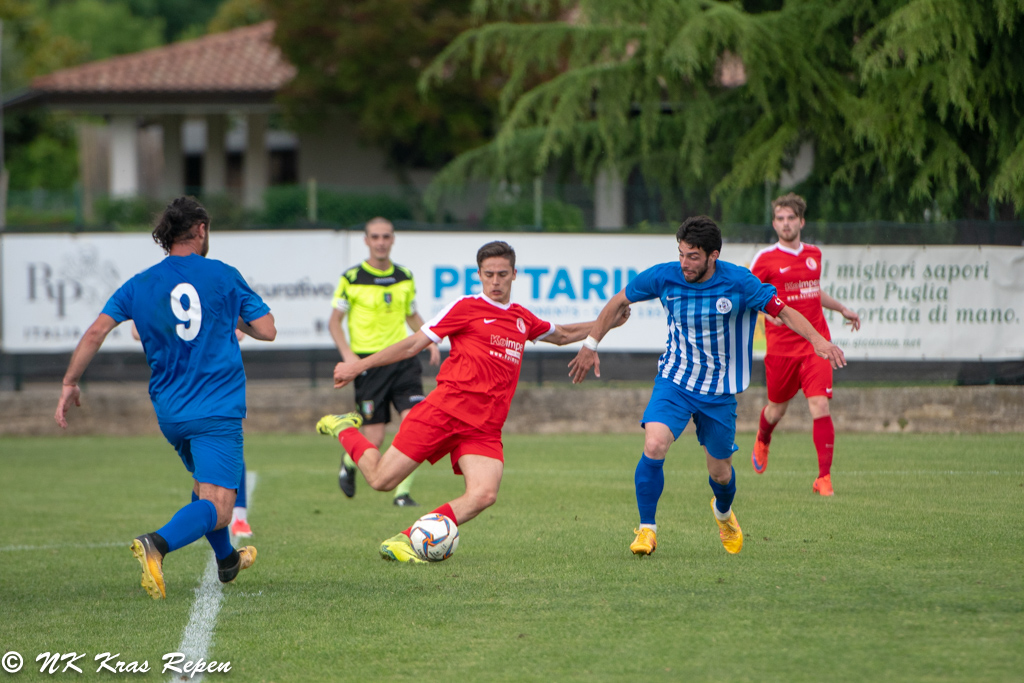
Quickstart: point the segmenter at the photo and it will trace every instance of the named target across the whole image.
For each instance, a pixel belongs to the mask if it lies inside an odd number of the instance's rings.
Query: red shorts
[[[768,398],[771,403],[784,403],[793,398],[800,388],[806,397],[823,396],[832,399],[832,389],[833,371],[829,361],[814,354],[800,356],[765,355],[766,380]]]
[[[457,462],[464,455],[480,455],[504,462],[501,433],[484,431],[444,412],[431,404],[423,402],[414,406],[411,411],[404,419],[391,445],[418,464],[428,460],[432,465],[450,452],[453,471],[458,475],[463,474]]]

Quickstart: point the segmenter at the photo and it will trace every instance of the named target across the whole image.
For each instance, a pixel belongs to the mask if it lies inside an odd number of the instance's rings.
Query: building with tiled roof
[[[354,125],[340,117],[325,120],[320,130],[297,133],[270,127],[270,117],[280,109],[276,101],[277,92],[293,78],[296,71],[273,42],[274,22],[263,23],[64,69],[34,79],[29,90],[12,95],[5,103],[6,108],[39,106],[86,116],[79,125],[82,184],[88,196],[132,197],[145,194],[164,199],[189,191],[205,195],[232,194],[252,208],[259,205],[268,184],[304,182],[314,179],[323,185],[382,189],[397,184],[382,151],[358,144]],[[430,173],[413,172],[413,181],[422,186],[429,180]]]
[[[52,105],[85,106],[93,102],[135,104],[176,104],[186,108],[189,104],[206,102],[271,103],[279,89],[295,76],[295,68],[285,60],[280,51],[271,41],[274,30],[273,21],[147,50],[139,53],[115,57],[62,70],[34,79],[31,86],[34,95]]]
[[[315,182],[324,187],[340,187],[350,191],[396,191],[405,182],[423,189],[434,175],[427,169],[405,169],[400,183],[382,150],[360,144],[354,124],[340,114],[326,115],[316,130],[294,132],[271,126],[271,117],[280,110],[276,96],[297,72],[273,42],[275,24],[271,21],[64,69],[34,79],[30,88],[5,100],[4,108],[41,107],[83,115],[79,129],[80,175],[86,214],[95,198],[148,196],[165,200],[186,192],[206,197],[228,194],[252,209],[260,206],[268,185]],[[625,194],[623,180],[606,172],[598,178],[594,199],[597,226],[620,227],[625,219]],[[454,200],[446,208],[471,220],[485,211],[486,188],[477,196]]]

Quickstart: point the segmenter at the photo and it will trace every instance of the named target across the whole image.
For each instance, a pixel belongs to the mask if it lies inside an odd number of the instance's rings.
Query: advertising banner
[[[851,359],[1008,359],[1024,357],[1024,249],[1008,247],[825,247],[823,253],[821,289],[859,313],[864,325],[859,332],[850,332],[837,314],[825,312],[834,338]],[[516,249],[518,275],[513,287],[513,300],[556,324],[594,319],[610,297],[646,267],[678,258],[672,235],[598,235],[399,232],[391,257],[412,270],[416,281],[418,310],[426,321],[459,296],[479,292],[475,254],[482,243],[503,238]],[[2,243],[3,350],[10,353],[70,351],[119,284],[163,258],[163,253],[147,234],[96,234],[88,235],[3,235]],[[246,338],[242,348],[333,348],[327,327],[333,292],[343,271],[368,256],[361,232],[298,231],[221,232],[213,231],[209,256],[235,266],[272,309],[280,333],[272,346]],[[659,301],[634,304],[631,320],[602,341],[601,350],[661,352],[668,333]],[[114,330],[102,349],[109,351],[141,350],[125,324]],[[721,258],[747,266],[761,245],[725,244]],[[554,350],[558,348],[541,342],[531,350]]]

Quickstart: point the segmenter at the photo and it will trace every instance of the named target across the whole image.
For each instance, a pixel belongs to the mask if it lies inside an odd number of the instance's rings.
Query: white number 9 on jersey
[[[199,333],[202,320],[202,311],[198,292],[190,283],[179,283],[170,293],[170,303],[173,315],[183,323],[176,325],[176,334],[185,341],[192,341]],[[189,306],[187,310],[183,307],[182,299],[187,295]]]

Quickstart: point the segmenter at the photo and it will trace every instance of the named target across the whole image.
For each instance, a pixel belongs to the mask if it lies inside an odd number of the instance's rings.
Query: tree
[[[265,2],[261,0],[224,0],[218,9],[217,13],[210,21],[207,27],[208,33],[216,33],[263,22],[269,18]]]
[[[415,86],[423,68],[459,34],[474,24],[467,0],[265,0],[270,14],[277,22],[275,39],[298,72],[283,97],[293,118],[306,125],[317,125],[330,110],[342,111],[355,121],[362,141],[383,147],[397,171],[415,167],[437,167],[451,159],[453,155],[483,144],[492,134],[497,102],[497,84],[487,79],[473,79],[464,73],[451,78],[425,98],[419,95]]]
[[[33,77],[85,62],[138,51],[163,44],[168,28],[177,36],[194,23],[202,27],[221,3],[199,0],[0,0],[0,18],[4,19],[3,64],[3,86],[7,93],[27,86]],[[20,111],[4,117],[6,163],[10,171],[10,188],[14,190],[35,188],[70,189],[77,178],[77,145],[71,116],[42,110]]]
[[[431,191],[433,197],[472,178],[524,181],[557,165],[569,165],[590,181],[603,167],[614,167],[622,177],[639,168],[649,182],[664,189],[701,188],[721,211],[777,183],[803,142],[815,145],[815,181],[834,193],[872,193],[874,210],[888,215],[865,215],[866,202],[851,205],[845,220],[896,216],[919,219],[926,207],[951,217],[971,214],[990,201],[1011,201],[1018,212],[1024,211],[1024,127],[1020,122],[1024,51],[1018,50],[1024,5],[1013,0],[978,3],[968,0],[795,0],[788,2],[715,2],[704,0],[584,0],[562,3],[563,20],[533,25],[494,21],[464,32],[428,67],[420,86],[429,89],[445,82],[451,72],[472,71],[486,59],[498,59],[507,77],[501,92],[502,123],[494,140],[461,155],[443,170]],[[495,0],[479,2],[479,12],[499,13],[520,3]],[[739,64],[744,78],[732,85],[727,77]],[[555,72],[537,85],[528,82],[535,74]]]
[[[224,0],[127,0],[133,15],[148,19],[157,19],[164,22],[163,42],[167,43],[201,36],[205,34],[207,25],[217,13]]]
[[[54,35],[67,37],[74,40],[78,48],[77,62],[93,61],[119,55],[132,53],[162,45],[165,23],[161,17],[145,18],[133,14],[127,0],[116,1],[102,0],[79,0],[73,3],[61,3],[47,11],[46,18]]]

